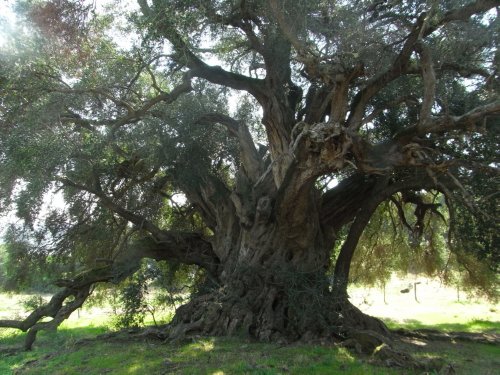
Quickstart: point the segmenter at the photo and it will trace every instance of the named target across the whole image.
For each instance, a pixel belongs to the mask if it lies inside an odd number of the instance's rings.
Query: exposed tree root
[[[389,367],[395,367],[407,369],[416,369],[428,371],[439,371],[446,364],[441,359],[423,360],[416,359],[409,353],[398,348],[397,342],[390,337],[370,330],[352,330],[348,338],[339,345],[352,349],[359,355],[370,355],[369,363]]]
[[[426,340],[453,341],[462,341],[487,344],[500,345],[500,335],[495,333],[482,333],[460,332],[445,332],[429,329],[410,330],[404,329],[398,329],[393,332],[401,336]]]
[[[196,297],[177,311],[174,321],[163,330],[147,330],[143,335],[176,342],[202,336],[223,336],[240,335],[249,336],[261,341],[270,341],[285,344],[296,342],[316,344],[337,344],[351,349],[360,355],[369,356],[369,362],[379,365],[429,371],[440,370],[444,362],[440,361],[422,361],[399,349],[395,338],[382,321],[364,314],[347,300],[340,302],[329,302],[329,310],[317,310],[320,306],[312,306],[318,311],[314,315],[310,310],[299,316],[290,314],[291,307],[285,304],[290,300],[269,288],[259,296],[254,296],[249,300],[244,298],[232,299],[222,293],[205,295]],[[270,305],[259,303],[269,299]],[[309,295],[309,304],[313,303]]]

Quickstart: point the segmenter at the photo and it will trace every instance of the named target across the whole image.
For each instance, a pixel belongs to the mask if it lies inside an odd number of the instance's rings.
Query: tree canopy
[[[402,1],[258,0],[137,1],[120,10],[111,0],[104,10],[82,0],[17,1],[18,21],[23,25],[2,49],[0,69],[0,210],[15,207],[24,227],[10,230],[9,244],[23,244],[26,253],[73,265],[55,282],[61,288],[50,303],[23,321],[1,321],[0,325],[29,330],[28,348],[39,330],[58,323],[84,302],[94,283],[121,280],[135,271],[142,257],[197,266],[201,273],[197,294],[179,310],[166,335],[174,338],[197,332],[220,335],[240,331],[260,339],[292,340],[328,337],[345,340],[356,328],[387,332],[385,326],[348,303],[346,288],[354,255],[358,266],[391,270],[397,257],[445,267],[452,256],[484,290],[491,292],[499,262],[498,189],[500,29],[497,0]],[[44,197],[56,193],[64,198],[65,207],[47,211]],[[39,321],[44,315],[55,318],[50,323]]]

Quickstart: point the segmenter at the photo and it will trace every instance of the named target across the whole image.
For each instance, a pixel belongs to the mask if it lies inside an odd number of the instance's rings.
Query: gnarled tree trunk
[[[332,225],[325,226],[321,221],[333,217],[338,227],[350,220],[359,207],[367,202],[366,196],[351,196],[349,209],[341,205],[335,207],[344,209],[336,215],[326,212],[328,205],[320,197],[319,193],[312,189],[309,197],[300,202],[295,199],[286,203],[286,193],[275,192],[273,197],[265,195],[253,200],[251,194],[237,196],[240,204],[224,211],[223,223],[240,223],[239,217],[245,217],[244,225],[229,225],[217,228],[218,234],[211,243],[221,262],[209,285],[192,298],[190,302],[178,309],[171,325],[170,336],[175,339],[191,334],[218,335],[249,335],[261,340],[278,340],[288,342],[297,340],[326,339],[346,339],[352,330],[369,329],[386,335],[389,331],[379,320],[366,316],[349,302],[346,289],[350,258],[361,233],[371,214],[367,211],[360,223],[356,220],[352,226],[351,235],[344,245],[335,267],[335,273],[330,272],[333,268],[331,254],[335,239],[335,231]],[[356,176],[352,181],[339,187],[339,194],[359,194],[360,187],[351,191],[354,181],[365,181]],[[368,179],[363,188],[376,192],[377,186],[375,179]],[[373,211],[380,197],[371,204]]]

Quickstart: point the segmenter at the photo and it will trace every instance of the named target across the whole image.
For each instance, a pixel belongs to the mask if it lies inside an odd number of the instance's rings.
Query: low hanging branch
[[[93,285],[100,282],[110,282],[117,283],[138,269],[139,262],[129,264],[125,267],[118,267],[113,265],[109,265],[99,268],[89,270],[81,273],[72,279],[56,280],[55,285],[63,288],[53,296],[49,302],[35,309],[28,317],[23,320],[0,320],[0,327],[9,328],[15,328],[27,333],[24,344],[24,350],[31,350],[33,344],[39,331],[44,330],[54,330],[77,309],[81,307],[91,293]],[[41,321],[48,317],[53,319],[49,321]]]
[[[161,229],[148,219],[133,212],[119,205],[112,199],[105,195],[96,179],[95,187],[91,187],[74,182],[67,178],[60,178],[57,180],[67,186],[91,193],[99,199],[102,206],[123,218],[136,225],[137,229],[150,233],[152,235],[142,240],[140,252],[140,256],[148,256],[158,260],[175,259],[187,264],[195,264],[205,269],[209,272],[214,273],[219,262],[218,258],[209,242],[198,233],[167,231]]]
[[[112,263],[107,265],[82,272],[74,277],[56,280],[54,284],[62,289],[54,295],[49,302],[35,309],[29,316],[22,320],[0,320],[0,327],[17,329],[27,332],[24,345],[24,350],[30,350],[36,338],[37,333],[42,330],[54,330],[77,309],[81,307],[90,295],[95,284],[108,282],[116,284],[128,277],[138,270],[142,258],[149,258],[159,260],[177,259],[186,264],[196,264],[205,268],[210,275],[215,273],[218,262],[209,243],[196,234],[180,233],[176,234],[170,233],[169,238],[165,235],[160,242],[149,236],[136,240],[128,250]],[[53,319],[49,321],[42,321],[48,317]]]

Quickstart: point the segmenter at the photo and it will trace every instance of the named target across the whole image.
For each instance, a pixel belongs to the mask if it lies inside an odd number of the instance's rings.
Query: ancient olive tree
[[[36,254],[71,259],[79,271],[56,280],[61,289],[46,306],[40,307],[24,320],[0,320],[0,325],[29,331],[26,347],[30,347],[38,330],[57,325],[84,302],[95,283],[121,280],[135,271],[142,257],[198,266],[202,273],[197,291],[178,311],[164,334],[174,339],[190,334],[225,335],[241,333],[263,340],[347,339],[364,330],[389,333],[383,323],[365,315],[349,303],[346,290],[351,262],[360,238],[377,208],[389,201],[403,225],[393,225],[414,243],[426,240],[424,228],[430,217],[445,219],[450,231],[440,234],[453,249],[479,257],[493,271],[498,263],[498,192],[499,38],[498,1],[317,1],[313,0],[157,1],[138,0],[125,16],[112,9],[106,13],[76,1],[23,2],[18,9],[28,27],[1,55],[0,164],[1,209],[14,203],[26,226],[18,233]],[[65,208],[47,212],[41,209],[47,191],[64,195]],[[367,262],[380,261],[373,255]]]

